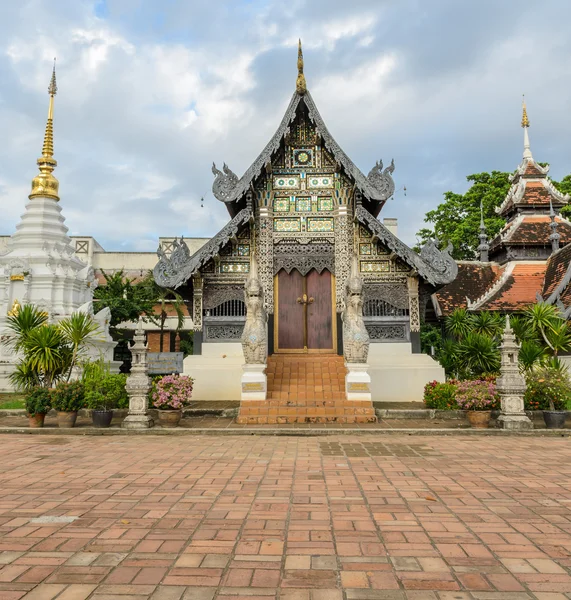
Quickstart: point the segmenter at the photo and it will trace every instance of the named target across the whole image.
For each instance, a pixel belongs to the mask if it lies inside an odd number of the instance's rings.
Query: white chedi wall
[[[8,314],[17,305],[34,304],[48,313],[50,321],[57,321],[70,315],[91,300],[97,284],[92,267],[76,258],[58,200],[46,197],[35,197],[27,202],[25,212],[10,239],[6,248],[0,256],[0,341],[10,334],[5,325]],[[17,359],[5,344],[0,344],[0,391],[11,391],[12,387],[8,379]],[[110,362],[115,344],[108,335],[108,322],[99,320],[104,328],[97,349]]]

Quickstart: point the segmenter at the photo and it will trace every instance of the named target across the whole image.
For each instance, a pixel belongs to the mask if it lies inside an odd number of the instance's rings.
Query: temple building
[[[479,261],[459,261],[458,266],[459,271],[456,279],[436,292],[432,297],[434,309],[438,317],[446,316],[457,308],[465,308],[470,311],[490,310],[505,313],[518,311],[540,300],[559,305],[568,318],[571,311],[571,292],[568,288],[571,277],[570,265],[571,253],[571,222],[559,214],[560,209],[568,204],[570,197],[559,192],[548,178],[549,166],[543,167],[533,158],[528,132],[530,123],[524,103],[522,124],[524,134],[523,160],[511,178],[511,186],[503,202],[495,211],[507,221],[495,238],[488,242],[483,219],[480,226]]]
[[[445,377],[442,370],[432,358],[420,353],[420,321],[426,303],[440,288],[454,280],[458,268],[446,249],[442,252],[431,242],[418,254],[397,238],[391,222],[381,223],[377,217],[396,189],[393,180],[394,160],[386,167],[378,160],[366,177],[343,151],[327,128],[306,85],[300,42],[296,88],[277,131],[246,172],[240,178],[225,163],[221,169],[213,165],[213,195],[227,207],[230,221],[220,231],[193,254],[184,240],[173,242],[168,251],[159,246],[159,260],[154,270],[155,280],[162,286],[176,289],[190,302],[194,333],[194,355],[185,359],[185,372],[196,378],[194,397],[198,399],[240,399],[243,356],[240,342],[246,318],[244,287],[255,258],[267,318],[268,396],[293,393],[282,380],[274,390],[275,372],[306,369],[310,363],[317,372],[325,365],[343,363],[344,344],[342,314],[345,308],[346,286],[354,260],[363,283],[363,315],[370,341],[369,364],[373,400],[419,400],[425,382]]]

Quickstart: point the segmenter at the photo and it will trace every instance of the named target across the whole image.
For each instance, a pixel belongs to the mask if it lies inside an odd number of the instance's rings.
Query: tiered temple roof
[[[569,195],[561,194],[547,177],[549,167],[544,167],[535,161],[530,148],[528,128],[530,124],[524,103],[522,123],[524,131],[524,150],[522,162],[510,179],[511,186],[506,198],[495,211],[506,219],[506,224],[489,245],[489,260],[460,262],[457,279],[434,294],[433,299],[437,315],[445,316],[457,308],[467,308],[471,311],[490,310],[511,312],[518,310],[543,298],[552,304],[561,301],[565,307],[571,307],[571,290],[568,285],[571,280],[571,222],[557,213],[569,202]],[[480,252],[481,258],[487,255]]]

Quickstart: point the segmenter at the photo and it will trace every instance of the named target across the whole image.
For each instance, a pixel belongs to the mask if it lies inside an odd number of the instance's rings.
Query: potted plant
[[[91,410],[91,416],[94,427],[110,427],[115,408],[124,408],[128,406],[128,396],[125,387],[127,375],[121,374],[110,374],[108,366],[101,360],[88,363],[83,366],[83,381],[85,393],[85,406]]]
[[[52,392],[52,406],[57,412],[58,427],[73,427],[76,421],[78,410],[84,406],[84,388],[81,381],[74,381],[70,382],[61,382],[56,386]]]
[[[33,428],[43,427],[45,416],[51,408],[51,396],[50,391],[46,388],[37,386],[30,389],[25,396],[25,405],[29,422],[29,426]]]
[[[566,373],[561,369],[551,366],[543,365],[533,370],[527,374],[527,388],[525,396],[526,405],[536,407],[543,411],[543,416],[547,429],[559,429],[564,427],[567,414],[566,408],[571,399],[571,384]]]
[[[165,376],[153,382],[151,393],[151,400],[154,407],[158,409],[159,422],[162,427],[170,428],[177,427],[182,416],[182,409],[190,404],[193,387],[193,379],[183,375],[174,374]]]
[[[495,385],[492,381],[478,380],[468,380],[459,382],[457,386],[456,397],[456,401],[460,409],[465,410],[469,421],[472,427],[477,428],[488,428],[491,417],[492,410],[498,406],[498,398]]]

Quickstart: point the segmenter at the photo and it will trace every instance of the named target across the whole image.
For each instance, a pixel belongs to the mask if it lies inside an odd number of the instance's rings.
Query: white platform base
[[[426,354],[413,354],[410,343],[371,343],[368,358],[372,398],[373,402],[422,402],[425,383],[435,380],[441,382],[445,382],[445,371],[436,361]]]
[[[347,371],[345,378],[345,388],[347,400],[354,400],[371,402],[372,397],[371,392],[371,378],[368,372],[370,365],[363,363],[345,363]]]
[[[243,371],[241,379],[241,400],[265,401],[267,397],[267,377],[265,373],[266,368],[266,364],[244,364],[242,367]]]
[[[245,361],[241,344],[237,343],[204,343],[202,347],[203,355],[190,355],[184,359],[184,374],[194,378],[194,382],[192,398],[198,401],[214,401],[219,400],[224,401],[228,400],[239,401],[241,397],[241,382],[243,370],[242,366]]]
[[[509,430],[526,430],[533,429],[533,423],[527,416],[525,413],[515,414],[511,413],[501,413],[497,420],[497,427]]]

